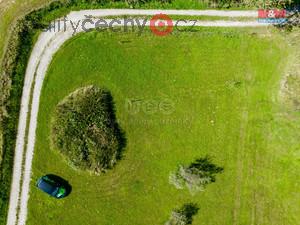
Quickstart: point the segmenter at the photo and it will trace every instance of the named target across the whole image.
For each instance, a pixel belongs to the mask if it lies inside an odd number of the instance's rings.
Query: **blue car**
[[[66,187],[62,184],[61,184],[54,180],[50,177],[46,175],[40,178],[39,179],[37,183],[37,187],[41,190],[53,197],[58,198],[62,198],[66,196],[67,192],[67,191]]]

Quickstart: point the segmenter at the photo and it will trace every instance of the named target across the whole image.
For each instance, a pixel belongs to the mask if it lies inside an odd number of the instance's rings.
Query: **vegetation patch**
[[[176,209],[172,211],[170,218],[165,224],[166,225],[185,225],[192,224],[193,218],[193,216],[197,214],[199,210],[197,204],[191,203],[187,203],[189,204],[184,204],[180,209]]]
[[[209,157],[205,157],[203,158],[197,159],[197,160],[188,166],[186,166],[180,165],[176,171],[170,175],[169,179],[171,184],[173,184],[176,188],[181,189],[182,189],[186,186],[192,194],[194,194],[200,191],[204,191],[205,187],[209,184],[216,181],[215,177],[217,173],[221,173],[223,170],[223,168],[216,165],[212,163],[210,158]]]
[[[57,105],[54,116],[52,128],[52,140],[54,144],[59,150],[63,154],[68,158],[75,167],[86,170],[90,170],[96,173],[104,172],[108,169],[113,167],[121,155],[121,151],[124,146],[124,139],[121,131],[116,121],[114,107],[111,94],[107,91],[95,86],[90,86],[81,88],[72,93]]]

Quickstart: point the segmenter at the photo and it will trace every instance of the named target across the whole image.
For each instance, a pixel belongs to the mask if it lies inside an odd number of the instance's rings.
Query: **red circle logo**
[[[157,14],[152,17],[150,21],[150,28],[153,33],[154,34],[158,36],[165,36],[169,34],[173,31],[173,22],[171,18],[168,15],[164,14]]]

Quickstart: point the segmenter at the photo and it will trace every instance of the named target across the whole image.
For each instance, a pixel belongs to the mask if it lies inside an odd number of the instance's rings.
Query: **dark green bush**
[[[68,96],[57,105],[52,122],[52,140],[56,148],[67,157],[74,166],[81,169],[88,170],[98,173],[106,171],[108,169],[113,167],[120,155],[121,151],[124,146],[124,139],[122,134],[116,121],[114,107],[110,93],[104,90],[94,86],[88,86],[77,90]]]

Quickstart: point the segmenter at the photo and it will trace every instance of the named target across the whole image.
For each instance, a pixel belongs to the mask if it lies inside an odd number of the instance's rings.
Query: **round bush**
[[[57,105],[52,122],[52,141],[55,147],[77,168],[88,170],[98,173],[103,172],[112,167],[120,156],[121,151],[124,142],[120,130],[116,121],[114,107],[111,95],[109,92],[94,86],[90,86],[81,88],[72,93],[64,99]]]

